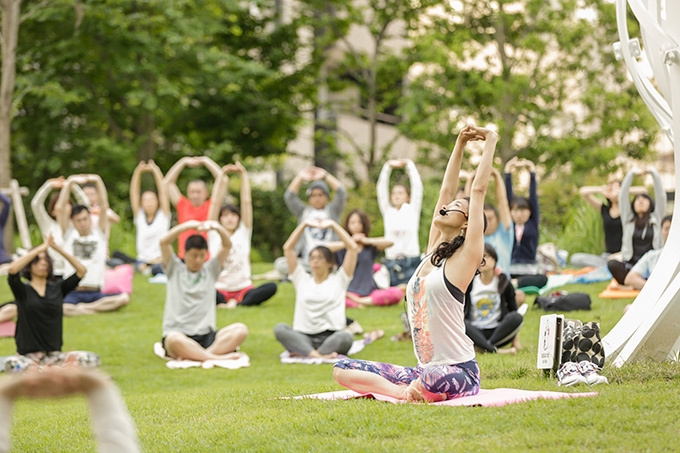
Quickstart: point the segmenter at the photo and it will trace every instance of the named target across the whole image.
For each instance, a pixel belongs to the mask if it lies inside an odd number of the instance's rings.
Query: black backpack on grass
[[[547,295],[539,296],[535,299],[534,304],[542,308],[546,311],[558,311],[556,312],[579,310],[591,310],[591,300],[589,295],[585,293],[569,293],[557,291]]]

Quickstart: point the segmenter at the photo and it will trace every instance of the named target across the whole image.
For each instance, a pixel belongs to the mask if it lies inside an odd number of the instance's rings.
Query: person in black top
[[[8,283],[14,295],[18,312],[15,340],[17,348],[17,355],[6,358],[3,363],[4,371],[22,371],[28,368],[54,364],[73,363],[89,366],[98,366],[99,358],[96,354],[80,351],[62,354],[63,299],[66,294],[76,288],[87,270],[83,264],[56,244],[51,234],[43,244],[34,248],[26,255],[12,262],[8,270]],[[47,252],[50,247],[63,256],[75,268],[76,273],[62,281],[55,281],[52,272],[52,262]],[[22,275],[29,283],[21,282]]]
[[[620,214],[621,212],[619,205],[619,196],[621,188],[621,181],[616,180],[612,180],[605,186],[584,186],[579,189],[580,194],[586,202],[601,214],[604,234],[606,252],[601,255],[595,255],[587,253],[574,253],[571,257],[571,264],[575,266],[592,266],[596,267],[605,266],[610,255],[621,251],[622,239],[622,226]],[[636,186],[629,189],[629,193],[634,195],[647,193],[646,187]]]

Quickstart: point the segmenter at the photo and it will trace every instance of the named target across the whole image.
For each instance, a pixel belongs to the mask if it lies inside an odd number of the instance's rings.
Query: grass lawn
[[[142,450],[152,452],[183,451],[451,451],[458,448],[470,451],[578,450],[631,451],[677,451],[679,434],[680,368],[676,363],[628,365],[622,369],[607,368],[601,373],[608,377],[611,385],[562,389],[535,368],[540,310],[528,310],[520,337],[524,348],[517,356],[478,355],[483,388],[509,387],[530,390],[599,391],[597,397],[552,401],[541,400],[495,408],[465,407],[456,408],[421,405],[396,405],[367,400],[333,401],[304,400],[280,400],[275,398],[343,389],[332,379],[331,365],[280,365],[278,356],[282,349],[273,336],[273,325],[282,321],[292,323],[294,295],[291,283],[279,285],[278,295],[260,307],[218,311],[218,328],[236,320],[247,324],[251,332],[241,349],[251,357],[251,367],[237,370],[213,369],[170,370],[152,352],[153,343],[160,339],[165,286],[149,284],[146,278],[136,274],[131,305],[118,312],[64,320],[64,350],[88,349],[102,355],[102,370],[115,378],[138,429]],[[12,439],[14,451],[95,451],[95,443],[90,431],[85,399],[75,398],[56,401],[20,401],[15,408]],[[358,320],[366,330],[383,328],[387,335],[354,357],[415,366],[412,344],[391,342],[389,337],[402,329],[399,315],[404,307],[398,306],[348,310],[348,315]],[[629,300],[601,300],[596,297],[606,283],[566,286],[565,290],[590,292],[594,304],[591,312],[571,312],[568,317],[600,321],[603,335],[615,325]],[[13,338],[1,338],[0,356],[15,353]],[[0,301],[10,300],[11,294],[4,277],[0,279]],[[269,266],[254,265],[255,274],[268,270]]]

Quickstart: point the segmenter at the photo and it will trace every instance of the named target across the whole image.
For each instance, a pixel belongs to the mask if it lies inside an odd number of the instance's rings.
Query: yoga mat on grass
[[[606,289],[597,295],[600,298],[616,299],[617,298],[636,298],[640,291],[638,290],[624,290]]]
[[[291,356],[289,351],[285,351],[280,354],[280,362],[283,364],[315,364],[334,363],[357,353],[364,349],[367,345],[379,339],[384,335],[384,331],[380,330],[376,330],[367,334],[363,339],[355,340],[352,345],[346,356],[342,355],[332,359]]]
[[[0,337],[14,337],[16,328],[16,325],[14,321],[6,321],[1,323],[0,324]]]
[[[612,299],[619,298],[636,298],[640,291],[641,290],[629,289],[621,289],[614,278],[610,283],[605,290],[598,294],[598,298],[608,298]]]
[[[451,400],[430,403],[414,402],[412,404],[427,404],[443,406],[470,406],[497,407],[505,405],[540,399],[556,399],[597,396],[598,392],[576,393],[571,393],[548,391],[534,391],[504,388],[499,388],[495,389],[481,389],[477,395],[463,397]],[[406,401],[374,393],[368,393],[362,394],[350,390],[339,391],[299,396],[280,399],[309,399],[332,400],[344,400],[358,398],[368,398],[393,403],[410,403]]]
[[[154,354],[167,361],[166,366],[171,369],[183,369],[197,367],[205,369],[217,368],[236,369],[250,366],[250,360],[247,355],[233,360],[208,360],[203,362],[188,360],[175,360],[167,356],[161,342],[156,342],[154,345]]]

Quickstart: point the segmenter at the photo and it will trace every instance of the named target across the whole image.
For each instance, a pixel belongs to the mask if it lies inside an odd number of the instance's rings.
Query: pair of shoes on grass
[[[557,371],[558,386],[570,386],[580,384],[596,385],[597,384],[607,384],[608,382],[607,378],[598,374],[600,368],[588,361],[581,361],[580,363],[568,362],[564,363],[561,368]]]

